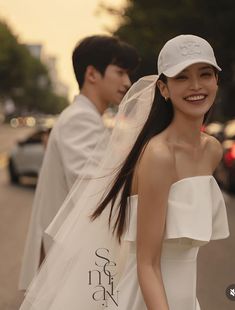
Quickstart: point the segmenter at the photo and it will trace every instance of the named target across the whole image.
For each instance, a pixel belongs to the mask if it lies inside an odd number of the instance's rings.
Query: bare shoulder
[[[164,166],[169,166],[169,169],[173,167],[175,163],[174,161],[174,157],[171,150],[167,144],[163,142],[156,139],[152,139],[148,144],[145,149],[142,156],[141,160],[143,163],[147,162],[151,162],[151,164],[155,166],[155,165],[159,166],[163,165]]]
[[[220,160],[222,157],[223,153],[223,149],[221,143],[214,137],[206,134],[207,144],[207,149],[211,154],[211,155],[216,157]]]
[[[211,162],[213,163],[214,169],[217,167],[222,158],[223,154],[223,149],[221,144],[215,137],[205,134],[204,133],[206,140],[206,150],[211,158]]]
[[[163,178],[166,183],[170,183],[174,182],[176,178],[175,169],[175,160],[174,155],[172,149],[168,146],[169,145],[157,137],[150,140],[143,153],[140,160],[139,167],[139,172],[143,174],[148,174],[149,179],[152,179],[156,184],[159,182],[163,183]]]

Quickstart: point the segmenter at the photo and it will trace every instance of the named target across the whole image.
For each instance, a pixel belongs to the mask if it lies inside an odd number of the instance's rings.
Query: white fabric
[[[172,185],[168,201],[168,208],[165,232],[165,239],[182,238],[189,238],[193,240],[192,243],[196,245],[202,245],[210,240],[222,239],[228,237],[228,232],[226,223],[227,219],[226,211],[223,197],[219,188],[213,176],[195,176],[182,179]],[[138,196],[131,196],[130,220],[129,227],[124,237],[124,240],[129,241],[136,241],[136,235],[137,205]]]
[[[104,126],[101,116],[95,106],[83,94],[75,97],[74,102],[62,112],[51,133],[40,173],[34,200],[29,229],[26,242],[19,284],[19,289],[26,289],[35,275],[39,266],[40,250],[42,239],[44,239],[44,246],[48,249],[51,243],[50,238],[43,233],[57,213],[72,186],[76,179],[80,179],[85,175],[91,175],[95,167],[102,157],[104,149],[106,146],[108,138],[108,133]],[[95,149],[95,153],[86,168],[83,172],[83,167]],[[103,139],[103,143],[99,143],[97,148],[96,144]]]
[[[120,244],[111,232],[117,216],[117,210],[120,200],[120,195],[115,203],[109,228],[108,222],[110,211],[110,203],[100,217],[94,221],[90,222],[90,216],[113,182],[118,172],[120,166],[135,143],[136,139],[145,123],[151,108],[158,76],[148,76],[141,79],[133,85],[124,98],[119,108],[115,126],[109,143],[106,149],[103,159],[98,166],[95,175],[90,179],[85,177],[84,180],[76,182],[60,210],[47,231],[54,240],[54,244],[42,266],[38,274],[31,283],[20,310],[60,310],[68,308],[72,310],[77,308],[93,310],[99,310],[106,306],[108,294],[114,292],[113,297],[115,301],[116,289],[125,271],[124,266],[130,262],[128,251],[129,245],[135,242],[126,242],[122,239]],[[222,236],[219,224],[216,210],[214,216],[215,227],[218,227],[218,237]],[[189,237],[176,238],[182,241],[191,240]],[[88,283],[89,279],[89,272],[92,272],[92,283]],[[172,187],[179,187],[183,180],[176,183]],[[87,182],[85,192],[83,188],[83,181]],[[215,187],[212,191],[212,195],[219,189]],[[173,239],[167,239],[169,244]],[[94,285],[98,291],[94,292]],[[226,230],[227,220],[224,226]],[[192,182],[197,179],[192,178]],[[131,249],[133,253],[133,245]]]
[[[159,54],[158,61],[158,73],[159,75],[163,74],[168,77],[173,77],[189,66],[193,64],[200,63],[205,63],[214,66],[217,70],[221,71],[221,69],[217,64],[213,49],[208,42],[204,39],[200,37],[193,35],[179,35],[170,40],[164,45]]]
[[[123,273],[125,264],[127,260],[129,242],[118,243],[116,238],[111,233],[117,214],[116,212],[120,201],[120,195],[115,203],[109,229],[108,223],[110,211],[110,203],[99,218],[91,223],[90,216],[113,182],[123,162],[135,143],[136,139],[145,123],[151,108],[158,76],[148,76],[141,79],[133,85],[124,98],[120,106],[115,125],[109,144],[93,178],[89,180],[85,178],[88,182],[85,192],[79,181],[73,187],[65,202],[47,231],[54,240],[54,244],[40,270],[30,286],[21,310],[62,309],[76,309],[81,305],[82,309],[100,309],[101,304],[93,299],[94,287],[88,284],[88,273],[92,270],[98,268],[95,272],[102,272],[102,287],[97,287],[107,293],[111,285],[113,291]],[[106,267],[114,269],[113,279],[108,279]],[[97,250],[106,252],[101,255],[96,256]],[[104,262],[108,263],[104,267],[99,263]],[[66,212],[67,208],[72,212]]]
[[[201,310],[196,295],[197,257],[199,248],[211,240],[227,238],[229,234],[228,224],[225,204],[222,194],[213,176],[198,176],[194,177],[185,178],[173,184],[169,193],[168,206],[165,229],[165,233],[162,250],[161,259],[161,269],[166,293],[170,310]],[[124,238],[130,245],[130,249],[126,267],[122,277],[115,291],[118,291],[119,300],[118,309],[123,310],[147,310],[140,289],[137,278],[136,253],[136,228],[138,204],[138,196],[131,196],[129,205],[130,211],[129,228]],[[109,305],[106,309],[111,310],[117,309],[115,304],[110,298]]]
[[[55,218],[46,231],[52,237],[54,242],[52,247],[41,267],[39,272],[30,285],[21,309],[48,309],[52,306],[53,302],[58,300],[61,290],[69,290],[65,283],[75,284],[74,285],[80,293],[71,297],[71,301],[79,296],[79,303],[84,304],[88,301],[94,307],[94,301],[89,301],[91,289],[87,285],[87,270],[94,265],[94,258],[95,252],[101,248],[106,249],[111,260],[115,261],[115,269],[117,273],[112,281],[113,288],[115,287],[122,273],[126,259],[127,249],[125,241],[119,244],[116,237],[111,232],[117,216],[117,210],[120,200],[120,192],[113,207],[113,212],[110,219],[110,203],[99,218],[91,223],[90,217],[110,187],[119,171],[120,167],[135,143],[136,139],[144,125],[151,109],[156,87],[157,75],[143,77],[133,84],[121,102],[116,118],[115,126],[103,157],[98,165],[94,175],[90,178],[85,175],[82,180],[77,180],[74,185]],[[84,183],[86,187],[84,191]]]
[[[173,184],[169,193],[169,199],[166,222],[166,228],[162,251],[161,264],[163,279],[170,310],[201,310],[196,297],[196,261],[199,248],[202,244],[208,243],[212,239],[220,239],[229,237],[228,221],[223,197],[215,180],[212,176],[197,176],[183,179]],[[96,248],[86,241],[86,236],[84,236],[84,248],[78,247],[86,256],[86,260],[82,261],[82,267],[78,255],[74,256],[71,252],[71,259],[63,271],[64,278],[54,292],[53,287],[47,285],[50,281],[50,269],[45,279],[45,289],[41,284],[35,292],[34,284],[20,310],[62,310],[66,309],[73,310],[83,309],[96,310],[106,309],[111,310],[147,310],[140,290],[137,277],[135,244],[136,232],[136,216],[138,208],[138,201],[137,196],[131,196],[129,206],[131,212],[129,229],[124,238],[127,242],[123,242],[129,249],[121,274],[121,278],[116,287],[112,287],[113,280],[109,283],[109,279],[103,271],[100,286],[98,282],[98,271],[102,271],[105,264],[108,270],[116,277],[114,264],[118,255],[112,256],[112,248],[109,254],[103,246],[111,236],[108,232],[101,217],[97,220],[96,225],[88,225],[93,232],[93,237],[96,242]],[[62,250],[73,249],[77,254],[77,248],[75,236],[71,238],[65,237]],[[93,270],[91,285],[88,285],[89,279],[89,273]],[[95,256],[95,249],[101,249],[99,256]],[[99,236],[105,236],[107,240],[99,240]],[[42,278],[36,281],[36,289],[38,284]],[[56,286],[54,275],[51,276]],[[82,236],[77,235],[77,241]],[[48,256],[54,257],[53,253]],[[92,298],[101,299],[96,301]],[[99,232],[96,239],[96,232]],[[74,229],[75,234],[78,229]],[[54,265],[58,264],[54,260]],[[60,271],[55,267],[58,273]]]
[[[130,262],[128,248],[133,242],[125,242],[122,238],[122,243],[118,244],[117,239],[111,232],[116,219],[120,199],[120,195],[115,203],[109,229],[108,223],[110,211],[110,203],[105,209],[101,216],[93,222],[90,221],[90,216],[112,184],[123,162],[132,148],[149,114],[152,104],[158,76],[149,76],[141,79],[133,85],[124,98],[120,106],[115,125],[109,144],[93,178],[86,178],[80,182],[76,183],[65,202],[47,231],[54,240],[53,246],[39,272],[32,282],[20,310],[36,310],[47,309],[60,310],[68,308],[72,310],[77,308],[93,310],[98,310],[106,306],[108,292],[115,298],[117,292],[115,289],[124,273],[124,266]],[[87,188],[83,190],[83,181],[88,181]],[[92,283],[89,283],[89,275],[92,271]],[[177,188],[181,181],[172,186]],[[183,237],[186,241],[191,239]],[[171,239],[167,239],[169,244]]]
[[[74,184],[73,187],[53,221],[46,230],[46,233],[54,239],[57,239],[56,235],[67,216],[72,208],[76,205],[75,212],[71,221],[78,217],[82,208],[89,208],[94,210],[98,204],[104,193],[113,181],[118,170],[118,168],[123,162],[133,145],[149,114],[151,108],[158,76],[156,75],[152,75],[150,76],[145,76],[132,85],[119,106],[119,110],[116,119],[115,126],[101,162],[97,165],[97,169],[93,177],[98,179],[89,180],[89,173],[87,177],[84,173],[84,179],[78,178]],[[93,202],[95,205],[86,207],[88,205],[86,196],[93,195],[97,193],[96,198]],[[84,183],[89,188],[84,193]],[[90,160],[92,161],[94,156],[91,156]]]

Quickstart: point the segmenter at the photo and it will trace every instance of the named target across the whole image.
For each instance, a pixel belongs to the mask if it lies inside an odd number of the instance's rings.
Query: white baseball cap
[[[217,64],[213,50],[211,46],[207,41],[200,37],[193,35],[180,35],[170,40],[164,45],[159,54],[158,61],[158,75],[163,74],[168,77],[173,77],[189,66],[196,63],[205,63],[214,66],[217,70],[221,71],[221,69]]]

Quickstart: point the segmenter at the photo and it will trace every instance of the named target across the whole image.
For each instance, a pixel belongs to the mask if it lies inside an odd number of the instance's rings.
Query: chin
[[[208,111],[208,109],[206,112],[196,113],[185,113],[185,115],[186,115],[191,119],[196,121],[199,120],[203,119],[206,114]]]

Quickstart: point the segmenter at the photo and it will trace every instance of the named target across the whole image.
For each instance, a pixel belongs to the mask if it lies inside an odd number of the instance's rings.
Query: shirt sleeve
[[[103,145],[99,145],[98,143],[103,143],[100,141],[104,141],[104,135],[106,134],[106,130],[103,123],[101,118],[96,112],[92,111],[87,111],[79,114],[74,113],[70,118],[66,120],[59,130],[59,145],[62,161],[64,168],[66,181],[69,189],[70,189],[77,178],[82,178],[85,172],[87,176],[87,169],[83,169],[86,163],[89,161],[89,171],[92,171],[100,158]],[[93,161],[89,159],[92,154]]]

